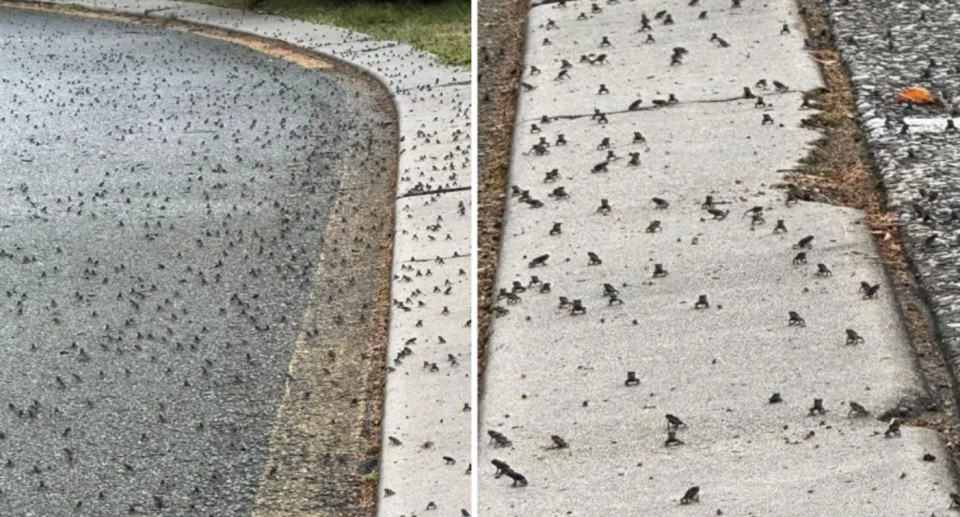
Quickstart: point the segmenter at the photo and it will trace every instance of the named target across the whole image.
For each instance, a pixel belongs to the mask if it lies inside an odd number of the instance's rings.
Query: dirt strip
[[[504,213],[513,129],[517,106],[517,95],[522,67],[525,22],[528,3],[523,0],[484,0],[479,2],[478,19],[479,62],[478,67],[479,125],[478,174],[480,182],[478,208],[479,256],[478,287],[479,296],[478,307],[478,341],[479,387],[483,390],[484,353],[489,337],[491,315],[502,219]]]

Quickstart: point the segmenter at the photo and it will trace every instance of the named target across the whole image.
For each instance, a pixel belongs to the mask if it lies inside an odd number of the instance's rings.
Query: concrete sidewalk
[[[944,515],[954,489],[949,457],[934,431],[903,426],[900,437],[884,438],[892,417],[924,404],[925,396],[890,289],[859,212],[810,202],[786,206],[784,192],[769,188],[781,179],[777,171],[792,168],[819,134],[800,128],[802,91],[822,86],[816,67],[803,50],[804,30],[791,1],[691,6],[687,1],[547,4],[530,8],[524,80],[516,129],[510,183],[544,205],[510,199],[503,231],[498,286],[510,291],[514,281],[528,287],[493,325],[481,407],[481,515],[607,515],[630,511],[662,516],[709,512],[718,515]],[[493,458],[504,461],[529,481],[527,488],[512,487],[508,477],[494,478]],[[688,424],[676,433],[684,445],[665,447],[668,412]],[[581,300],[587,312],[578,316],[558,304],[559,296]],[[679,504],[686,490],[698,485],[700,511]],[[490,429],[504,434],[513,444],[503,448],[485,440]],[[862,299],[860,281],[881,285],[876,299]],[[717,203],[713,209],[730,214],[722,220],[701,207],[709,194]],[[760,205],[766,223],[753,226],[747,210]],[[866,407],[870,417],[849,416],[851,401]],[[551,285],[549,294],[530,284],[532,274]],[[745,86],[764,99],[766,107],[743,97]],[[815,398],[822,399],[827,413],[810,415]],[[552,450],[551,434],[561,437],[570,447]],[[847,345],[847,329],[856,331],[864,342]],[[546,266],[530,268],[530,260],[548,253]],[[805,326],[788,324],[790,310],[804,318]],[[605,283],[615,289],[621,306],[605,295]],[[624,386],[629,371],[636,372],[639,386]],[[549,144],[544,155],[533,148],[543,136]],[[800,239],[813,235],[811,249],[798,249]],[[654,264],[661,264],[670,274],[653,278]],[[672,93],[679,102],[651,108]],[[708,297],[709,308],[693,308],[700,295]],[[651,31],[641,31],[641,13],[648,15]],[[825,264],[833,275],[817,276],[818,263]],[[675,46],[687,51],[671,66]],[[597,211],[604,199],[611,208],[607,216]],[[654,197],[668,201],[669,207],[658,210]],[[559,79],[564,58],[573,66]],[[559,179],[545,183],[547,173],[556,170]],[[773,232],[781,218],[788,232]],[[590,266],[589,251],[602,262]],[[627,110],[639,98],[641,110]],[[773,80],[788,87],[777,93]],[[557,222],[562,233],[549,235]],[[783,402],[769,403],[775,392]]]

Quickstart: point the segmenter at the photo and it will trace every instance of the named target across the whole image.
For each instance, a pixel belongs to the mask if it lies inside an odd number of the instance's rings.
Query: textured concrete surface
[[[956,98],[960,90],[960,60],[956,35],[960,28],[960,17],[953,2],[945,1],[868,2],[853,0],[826,4],[827,9],[845,65],[849,68],[857,95],[857,111],[863,122],[874,164],[887,189],[889,205],[899,213],[907,255],[916,267],[922,288],[928,295],[945,353],[954,373],[960,372],[960,240],[960,174],[960,133],[947,130],[946,119],[959,123]],[[929,108],[893,103],[894,93],[907,86],[923,86],[947,101],[945,108]]]
[[[590,13],[589,3],[577,2],[556,10],[549,4],[531,9],[528,25],[533,31],[527,42],[528,49],[536,48],[538,62],[532,64],[543,70],[542,74],[530,78],[528,68],[524,80],[537,87],[536,93],[522,96],[525,109],[539,118],[542,114],[558,115],[592,114],[595,107],[605,112],[625,111],[637,99],[643,99],[642,107],[649,107],[655,98],[666,99],[671,92],[683,102],[714,101],[739,97],[743,86],[752,86],[759,78],[770,77],[798,89],[819,84],[815,67],[790,65],[768,57],[772,53],[784,54],[796,49],[797,39],[780,36],[778,21],[788,22],[797,29],[798,23],[790,13],[796,9],[784,2],[757,4],[738,11],[718,6],[716,2],[702,8],[678,6],[670,10],[675,25],[663,25],[661,20],[652,19],[656,12],[669,7],[668,2],[628,2],[602,6],[602,12],[578,21],[580,12]],[[689,51],[681,66],[669,66],[674,47],[682,47]],[[607,54],[606,64],[580,63],[581,56]],[[569,79],[556,80],[563,58],[575,66],[569,70]],[[651,18],[652,31],[639,32],[641,11]],[[726,49],[709,40],[714,32],[731,44]],[[635,11],[630,17],[611,14],[628,9]],[[610,93],[598,96],[599,84],[605,84]],[[704,8],[709,13],[706,20],[697,19]],[[546,29],[549,20],[555,20],[557,29]],[[768,32],[755,29],[764,25],[772,27]],[[654,37],[655,43],[646,43],[648,35]],[[550,39],[551,45],[542,45],[544,38]],[[583,99],[572,105],[563,101]],[[605,36],[611,45],[601,45]]]
[[[469,476],[464,473],[470,452],[470,409],[463,406],[469,399],[469,313],[470,187],[469,76],[466,71],[438,65],[432,57],[403,45],[373,40],[355,32],[226,9],[171,2],[81,2],[64,2],[96,10],[159,17],[167,16],[212,27],[272,38],[341,59],[370,73],[391,91],[400,118],[399,181],[397,206],[393,298],[396,303],[391,310],[389,356],[395,358],[413,336],[419,339],[408,347],[415,352],[388,375],[383,425],[384,441],[379,494],[389,489],[396,495],[385,497],[379,506],[380,515],[402,515],[424,510],[431,502],[446,513],[469,507]],[[259,515],[316,513],[323,510],[312,494],[318,489],[308,472],[313,461],[335,460],[336,451],[319,451],[307,446],[297,454],[287,455],[287,468],[266,471],[257,498]],[[284,428],[273,430],[270,465],[278,464],[284,437],[303,431],[296,418],[284,420]],[[263,493],[296,495],[295,509],[279,509],[263,502]],[[309,412],[309,404],[290,405],[316,428],[328,415]],[[284,393],[288,399],[298,388],[289,377]],[[404,445],[387,446],[386,436],[398,437]],[[438,363],[437,371],[423,367],[421,362]],[[458,461],[454,466],[442,457],[448,456]],[[447,359],[452,355],[458,366]]]
[[[690,7],[686,1],[600,4],[602,12],[577,20],[590,3],[547,4],[530,9],[524,81],[535,88],[521,94],[510,183],[544,204],[538,209],[514,196],[507,207],[498,284],[509,292],[514,281],[528,287],[533,274],[552,287],[548,294],[529,286],[519,302],[500,301],[507,313],[494,320],[481,408],[480,511],[482,515],[609,515],[632,510],[651,515],[721,514],[726,515],[942,515],[948,510],[953,485],[948,456],[935,432],[904,426],[901,438],[884,439],[891,415],[926,400],[889,287],[859,212],[806,202],[786,207],[777,171],[792,168],[818,134],[801,128],[800,91],[821,86],[817,72],[802,48],[803,31],[792,2],[783,1]],[[515,488],[507,477],[494,478],[493,459],[505,461],[530,482]],[[668,412],[688,424],[676,433],[684,445],[665,448]],[[674,92],[679,104],[627,113],[628,104],[641,97],[644,107]],[[730,216],[719,221],[700,206],[710,194]],[[588,312],[577,316],[558,305],[559,296],[581,300]],[[685,490],[700,486],[699,511],[679,504]],[[650,18],[656,43],[645,44],[646,33],[636,34],[644,11]],[[799,240],[814,235],[805,263],[794,264]],[[766,223],[753,226],[745,213],[754,206],[763,206]],[[881,285],[877,299],[862,299],[860,281]],[[741,98],[745,85],[766,98],[766,108]],[[609,65],[579,63],[580,55],[606,53]],[[571,61],[570,80],[554,81],[562,58]],[[678,45],[690,50],[679,66],[670,66],[670,55]],[[503,433],[513,444],[502,448],[486,437],[489,430]],[[849,415],[851,401],[863,405],[872,415],[861,419]],[[814,398],[823,398],[826,414],[809,416]],[[617,289],[620,306],[604,296],[604,282]],[[666,28],[653,15],[664,9],[676,22]],[[864,343],[846,345],[846,329],[856,330]],[[543,136],[552,145],[539,157],[532,148]],[[806,326],[789,326],[789,310],[803,316]],[[560,436],[570,447],[552,450],[551,434]],[[548,253],[547,266],[530,268],[530,260]],[[637,372],[639,386],[624,386],[628,371]],[[662,264],[670,275],[653,279],[654,264]],[[731,46],[706,45],[714,32]],[[707,295],[710,308],[694,309],[699,295]],[[818,262],[828,266],[833,276],[816,276]],[[772,92],[774,79],[789,86],[787,93]],[[607,113],[607,124],[591,118],[595,108]],[[600,38],[616,33],[611,46],[599,49]],[[667,199],[670,207],[658,210],[651,198]],[[597,212],[604,198],[612,209],[607,216]],[[594,252],[603,263],[589,266],[588,252]],[[545,183],[546,173],[555,169],[560,179]],[[660,221],[661,232],[646,232],[652,221]],[[788,232],[772,232],[779,218]],[[630,153],[638,153],[639,166],[630,166]],[[608,172],[590,172],[606,160]],[[550,196],[562,186],[569,198]],[[641,132],[646,142],[634,142],[634,132]],[[772,88],[754,87],[763,78]],[[563,233],[549,235],[556,222]],[[768,402],[778,392],[783,403]],[[611,93],[596,93],[602,83]],[[560,133],[568,143],[556,146]]]

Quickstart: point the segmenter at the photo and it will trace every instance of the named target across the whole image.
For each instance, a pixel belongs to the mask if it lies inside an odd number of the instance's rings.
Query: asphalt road
[[[367,115],[351,111],[345,99],[357,93],[329,77],[230,43],[144,26],[0,9],[0,380],[0,515],[246,515],[252,508],[288,366],[308,303],[323,232],[339,187],[338,164],[344,152],[366,142]]]

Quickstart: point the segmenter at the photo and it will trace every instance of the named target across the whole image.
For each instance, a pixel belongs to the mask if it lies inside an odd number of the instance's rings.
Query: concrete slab
[[[774,37],[751,50],[751,61],[721,63],[716,57],[669,84],[658,77],[696,62],[697,46],[687,43],[691,58],[675,68],[646,49],[623,51],[648,81],[613,66],[594,66],[578,86],[562,89],[548,80],[521,96],[510,182],[544,204],[537,209],[512,197],[505,217],[498,284],[509,291],[514,281],[529,287],[532,274],[552,285],[549,294],[531,286],[493,323],[481,410],[480,507],[482,515],[609,515],[639,508],[649,515],[686,515],[691,510],[678,503],[687,488],[701,486],[700,504],[713,515],[926,515],[947,510],[952,483],[948,455],[934,432],[909,427],[900,438],[883,438],[889,422],[877,417],[925,397],[890,289],[859,212],[807,202],[785,207],[783,192],[771,188],[820,135],[800,128],[800,94],[756,89],[768,106],[735,97],[762,77],[811,88],[821,85],[816,70],[802,50],[802,32],[790,1],[743,4],[745,25],[728,31],[746,35],[748,27],[771,26]],[[542,19],[562,8],[534,7],[525,64],[552,71],[554,60],[597,51],[592,40],[664,8],[675,14],[674,42],[705,42],[735,18],[686,19],[687,1],[654,6],[630,2],[601,6],[603,13],[586,22],[571,21],[549,35],[554,45],[540,46]],[[680,103],[657,109],[622,113],[634,93],[611,87],[620,83],[642,92],[677,92]],[[585,86],[603,82],[612,90],[597,107],[611,110],[604,124],[585,116],[540,122],[541,115],[593,113],[595,95],[587,102]],[[530,482],[524,489],[493,477],[492,459],[505,461]],[[665,447],[667,412],[681,417],[690,427],[678,431],[681,447]],[[581,300],[588,312],[579,316],[559,307],[558,296]],[[729,217],[717,221],[701,205],[710,194]],[[864,300],[858,290],[861,280],[881,285],[879,298]],[[513,446],[499,448],[485,440],[490,429],[507,435]],[[848,417],[851,400],[869,409],[871,418]],[[766,222],[753,227],[747,210],[761,205]],[[814,398],[822,398],[828,413],[809,417]],[[604,284],[614,286],[622,303],[611,306]],[[608,161],[607,172],[591,172],[611,151],[619,158]],[[570,448],[549,450],[554,433],[568,442]],[[542,136],[551,145],[544,156],[531,151]],[[805,327],[789,326],[789,310],[805,318]],[[863,344],[846,345],[848,328],[864,338]],[[638,373],[639,387],[624,387],[628,370]],[[530,259],[548,253],[547,266],[529,268]],[[813,235],[812,249],[795,249],[800,238]],[[670,275],[653,279],[654,264],[662,264]],[[818,262],[829,266],[831,277],[816,276]],[[694,309],[699,295],[707,295],[710,308]],[[604,198],[612,209],[607,216],[597,212]],[[787,233],[772,232],[778,219],[784,220]],[[670,207],[659,210],[652,197],[666,199]],[[588,252],[594,252],[603,263],[589,266]],[[576,14],[590,4],[570,4],[568,11]],[[783,22],[793,27],[789,35],[777,34]],[[660,232],[645,231],[652,221],[660,221]],[[939,458],[931,463],[920,460],[926,451]],[[561,223],[562,234],[549,236],[554,223]],[[560,178],[545,183],[547,172],[556,170]],[[800,250],[806,253],[806,263],[793,264]],[[561,186],[569,198],[550,197]],[[772,393],[781,393],[782,403],[770,404]],[[639,166],[630,165],[631,153],[638,153]],[[723,76],[727,85],[708,81]],[[646,142],[633,142],[638,131]]]
[[[552,116],[593,112],[593,107],[608,112],[626,110],[634,100],[643,100],[642,106],[651,106],[654,99],[674,94],[682,101],[712,100],[741,97],[744,86],[751,86],[760,79],[777,80],[800,92],[823,85],[808,56],[801,53],[803,28],[793,13],[795,9],[789,4],[772,2],[762,3],[745,2],[743,8],[733,9],[713,2],[703,7],[690,7],[674,1],[604,3],[600,13],[590,15],[589,3],[547,4],[532,8],[529,15],[528,51],[536,52],[536,63],[527,62],[543,71],[532,77],[528,66],[523,80],[537,87],[536,95],[525,95],[525,106],[535,114]],[[688,51],[679,66],[670,66],[673,50],[680,46]],[[582,56],[606,54],[607,65],[581,62]],[[663,10],[669,10],[675,24],[666,25],[654,15]],[[564,59],[574,66],[568,70],[569,79],[557,79]],[[651,30],[640,31],[643,12],[650,18]],[[731,46],[722,48],[718,42],[709,40],[714,32]],[[777,56],[791,53],[801,56],[791,61],[778,60]],[[783,22],[792,28],[791,35],[780,35]],[[598,94],[600,84],[605,84],[610,94]],[[705,9],[708,14],[704,21],[697,18]],[[604,37],[608,38],[609,46],[601,44]],[[548,28],[552,19],[558,28]],[[582,13],[587,15],[587,20],[578,20]],[[653,37],[656,42],[648,43],[647,37]]]

